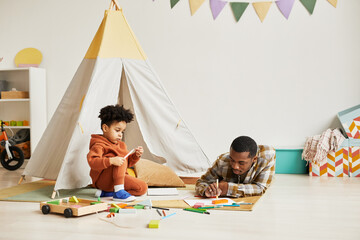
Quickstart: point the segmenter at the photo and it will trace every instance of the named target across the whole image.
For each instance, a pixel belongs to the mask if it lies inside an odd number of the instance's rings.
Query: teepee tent
[[[91,181],[89,174],[90,169],[87,162],[86,156],[89,150],[90,134],[101,133],[100,125],[99,112],[102,107],[119,103],[132,110],[135,114],[135,120],[128,125],[124,138],[129,150],[140,145],[144,147],[144,158],[160,163],[164,163],[178,174],[184,174],[205,171],[209,166],[209,161],[197,142],[182,120],[174,105],[169,98],[164,88],[135,37],[116,1],[112,0],[110,9],[106,11],[103,20],[86,54],[45,131],[24,171],[23,176],[27,175],[57,180],[54,190],[80,188],[88,185]]]

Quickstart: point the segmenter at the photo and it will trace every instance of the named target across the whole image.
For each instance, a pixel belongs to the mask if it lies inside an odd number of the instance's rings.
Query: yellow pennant
[[[337,0],[328,0],[328,2],[336,8],[337,4]]]
[[[190,8],[192,17],[195,13],[205,1],[206,0],[189,0]]]
[[[272,3],[273,2],[254,2],[252,4],[258,16],[262,23],[265,18],[267,14]]]

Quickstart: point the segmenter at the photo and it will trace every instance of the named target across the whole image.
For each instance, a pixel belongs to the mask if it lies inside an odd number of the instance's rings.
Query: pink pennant
[[[210,0],[210,6],[214,20],[215,20],[220,13],[228,2],[227,1],[217,0]]]
[[[276,2],[276,3],[278,7],[281,12],[285,17],[287,20],[293,7],[294,1],[295,0],[279,0],[277,1]]]

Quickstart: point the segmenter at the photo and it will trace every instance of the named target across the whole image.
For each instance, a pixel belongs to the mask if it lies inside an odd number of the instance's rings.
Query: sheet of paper
[[[204,203],[204,205],[208,206],[212,206],[216,204],[212,204],[212,201],[217,199],[215,198],[208,198],[204,199],[202,198],[200,199],[184,199],[184,200],[188,205],[193,206],[197,203]],[[229,200],[228,201],[228,203],[223,203],[226,204],[231,204],[235,203],[232,199],[228,198],[218,198],[218,200],[225,199]],[[221,203],[220,205],[222,205]]]
[[[178,195],[178,190],[175,188],[148,188],[148,193],[147,191],[148,196],[154,196],[171,195]]]

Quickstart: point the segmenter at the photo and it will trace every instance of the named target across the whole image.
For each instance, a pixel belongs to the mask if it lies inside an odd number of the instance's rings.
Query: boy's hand
[[[135,154],[139,159],[141,157],[143,153],[143,149],[142,146],[138,146],[135,150]]]
[[[110,164],[115,166],[119,166],[123,165],[123,164],[125,161],[125,159],[121,157],[117,157],[119,156],[115,157],[109,158],[110,162]]]

